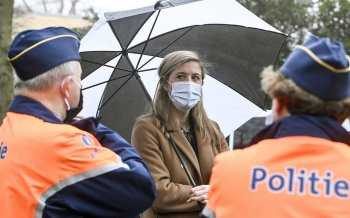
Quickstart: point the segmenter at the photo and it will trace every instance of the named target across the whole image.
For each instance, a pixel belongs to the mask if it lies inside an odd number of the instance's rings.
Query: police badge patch
[[[92,143],[92,141],[89,136],[85,135],[82,136],[82,141],[85,146],[90,146]]]

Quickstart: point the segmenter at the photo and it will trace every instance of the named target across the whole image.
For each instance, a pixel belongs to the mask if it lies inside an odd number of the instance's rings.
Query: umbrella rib
[[[153,11],[148,17],[146,20],[145,18],[145,20],[141,26],[136,33],[132,36],[130,41],[128,43],[126,47],[127,48],[128,48],[132,41],[139,32],[140,30],[149,19],[154,13]]]
[[[130,76],[130,74],[126,74],[128,75],[125,75],[118,77],[103,81],[90,86],[86,87],[82,89],[83,91],[97,86],[113,81],[124,78]]]
[[[174,40],[168,45],[161,50],[157,53],[145,63],[140,67],[137,70],[139,71],[141,69],[151,61],[155,58],[159,56],[158,55],[168,48],[173,44],[180,39],[185,35],[193,28],[194,28],[194,26],[190,28],[182,34],[177,38]]]
[[[149,100],[152,101],[152,99],[150,95],[148,94],[147,90],[144,85],[141,79],[139,73],[138,75],[139,71],[136,70],[131,63],[131,61],[129,57],[130,56],[126,56],[126,57],[129,61],[130,64],[134,71],[133,70],[133,74],[132,76],[134,75],[136,79],[139,83],[144,92]]]
[[[93,61],[82,59],[82,61],[98,65],[107,67],[115,69],[124,71],[132,73],[132,71],[130,70],[128,70],[116,67],[106,64],[101,64]]]
[[[152,33],[154,29],[155,25],[157,21],[161,10],[159,10],[155,19],[154,24],[153,22],[152,27],[148,35],[147,40],[143,48],[140,56],[136,65],[136,68],[137,70],[139,65],[145,50],[147,46]]]
[[[149,69],[140,70],[137,72],[144,72],[148,71],[157,70],[159,68],[151,68]]]
[[[140,85],[144,92],[150,102],[152,102],[152,99],[147,90],[145,86],[140,77],[140,75],[136,73],[135,76]]]
[[[109,25],[109,26],[113,33],[117,41],[117,42],[121,47],[124,52],[125,49],[115,30],[113,27],[113,24],[112,26],[111,21],[107,21]]]
[[[135,32],[131,38],[131,39],[127,44],[125,47],[122,45],[121,41],[112,25],[111,20],[109,20],[108,23],[111,29],[119,44],[122,48],[122,50],[126,50],[134,38],[137,34],[139,32],[140,28]],[[153,14],[155,12],[150,13],[149,15],[144,21],[142,25],[139,25],[142,27],[149,19]]]
[[[130,74],[130,77],[124,82],[123,83],[118,89],[113,92],[111,96],[106,99],[101,105],[98,110],[102,109],[112,98],[120,89],[124,87],[129,80],[133,77],[134,73],[133,72],[131,76]]]

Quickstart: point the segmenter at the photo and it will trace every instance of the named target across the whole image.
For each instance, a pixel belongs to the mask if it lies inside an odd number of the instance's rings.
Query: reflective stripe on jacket
[[[133,147],[116,133],[101,125],[95,127],[94,132],[89,133],[70,125],[63,124],[40,103],[22,96],[17,96],[14,101],[0,128],[0,153],[7,147],[0,160],[0,213],[2,218],[77,217],[134,217],[150,206],[155,198],[153,181],[145,165]],[[104,135],[103,139],[98,138],[99,133]]]

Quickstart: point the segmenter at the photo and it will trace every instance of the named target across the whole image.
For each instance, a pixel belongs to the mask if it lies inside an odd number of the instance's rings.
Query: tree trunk
[[[80,0],[72,0],[70,11],[69,10],[69,15],[76,15],[76,6],[79,1]]]
[[[11,39],[12,24],[13,4],[13,0],[8,0],[4,1],[0,1],[0,124],[7,109],[12,97],[13,89],[13,79],[12,72],[7,56],[8,47]]]
[[[48,9],[47,11],[47,5],[46,0],[42,0],[43,10],[44,8],[44,13],[47,13]]]
[[[26,1],[27,0],[22,0],[24,5],[25,5],[25,9],[26,8],[28,12],[33,12],[33,11]],[[14,1],[9,1],[12,2]]]
[[[59,14],[63,14],[64,6],[64,0],[60,0],[59,3],[60,1],[60,7],[58,11]]]

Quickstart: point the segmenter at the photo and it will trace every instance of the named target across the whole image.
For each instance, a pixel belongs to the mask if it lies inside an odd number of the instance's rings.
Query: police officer
[[[262,88],[273,100],[272,110],[274,122],[259,133],[253,140],[253,146],[243,150],[227,152],[217,157],[213,170],[210,184],[209,201],[207,208],[202,212],[209,217],[225,218],[244,217],[348,217],[350,213],[349,201],[350,197],[350,136],[341,124],[350,114],[350,72],[349,59],[341,43],[325,38],[310,35],[303,45],[298,46],[294,49],[278,72],[269,67],[262,72]]]
[[[152,179],[144,163],[132,146],[116,133],[91,118],[75,122],[74,126],[65,123],[70,121],[81,109],[82,104],[81,85],[81,75],[82,71],[79,61],[79,41],[76,34],[70,30],[62,27],[51,27],[46,29],[25,31],[18,34],[12,43],[8,55],[9,59],[15,71],[15,96],[0,128],[0,218],[65,217],[135,217],[139,213],[150,207],[155,197],[154,186]]]

